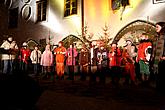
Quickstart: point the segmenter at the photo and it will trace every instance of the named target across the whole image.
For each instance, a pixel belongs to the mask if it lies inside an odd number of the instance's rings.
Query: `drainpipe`
[[[84,40],[84,0],[81,0],[81,16],[82,28],[82,37]]]

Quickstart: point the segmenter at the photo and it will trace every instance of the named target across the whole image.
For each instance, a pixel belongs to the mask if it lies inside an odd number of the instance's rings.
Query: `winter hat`
[[[27,43],[25,42],[21,45],[24,47],[28,46],[27,45]]]

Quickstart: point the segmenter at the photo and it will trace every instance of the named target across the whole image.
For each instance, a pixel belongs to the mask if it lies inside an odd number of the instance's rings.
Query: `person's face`
[[[98,45],[95,45],[94,47],[95,49],[98,48]]]
[[[38,50],[38,47],[35,47],[35,50]]]
[[[60,48],[62,45],[60,42],[59,44],[58,44]]]
[[[118,46],[116,44],[112,44],[112,48],[116,48]]]
[[[143,40],[147,37],[145,35],[141,35],[140,39]]]
[[[161,26],[157,24],[156,27],[156,32],[160,33],[159,32],[161,31],[162,27]]]
[[[148,36],[149,35],[145,36],[145,40],[148,40]]]
[[[12,41],[12,37],[9,37],[8,40],[11,41]]]
[[[85,50],[86,46],[85,45],[82,46]]]
[[[125,50],[127,50],[127,47],[124,47]]]
[[[72,48],[72,45],[70,45],[70,48]]]
[[[47,45],[46,47],[46,51],[47,49],[49,52],[50,48],[50,45]]]
[[[139,48],[139,44],[137,44],[136,46],[137,50]]]
[[[125,42],[129,45],[132,45],[132,42],[130,41]]]

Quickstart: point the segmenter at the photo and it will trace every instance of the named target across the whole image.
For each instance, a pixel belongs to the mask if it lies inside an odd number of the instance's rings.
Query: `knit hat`
[[[27,43],[25,42],[21,45],[25,47],[26,45],[27,47]]]

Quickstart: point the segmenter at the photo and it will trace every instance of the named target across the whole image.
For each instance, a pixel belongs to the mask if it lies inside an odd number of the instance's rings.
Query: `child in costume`
[[[41,58],[41,64],[43,67],[44,76],[43,74],[44,78],[46,75],[48,78],[48,75],[52,75],[51,71],[52,73],[51,68],[53,64],[53,55],[50,49],[50,45],[48,43],[45,48],[45,50],[42,55]]]
[[[38,48],[38,46],[35,46],[33,51],[31,53],[30,58],[32,62],[34,69],[34,74],[37,75],[39,71],[39,66],[41,58],[41,52]]]
[[[131,83],[132,84],[136,84],[135,81],[135,70],[134,61],[130,54],[129,55],[128,47],[128,43],[125,47],[124,45],[124,48],[122,52],[122,63],[124,66],[124,70],[123,74],[125,77],[125,84],[129,84],[129,79],[130,77]],[[128,75],[129,77],[129,78],[127,77]]]
[[[67,48],[66,55],[67,58],[66,63],[67,67],[68,65],[69,73],[69,79],[74,80],[74,68],[76,61],[75,57],[76,58],[78,54],[78,53],[76,49],[73,45],[72,43],[68,49]]]
[[[112,47],[110,51],[108,56],[109,58],[109,67],[111,71],[112,81],[113,84],[118,84],[120,79],[121,69],[121,50],[118,48],[116,43],[114,43],[113,42]]]
[[[20,58],[21,56],[20,61],[21,59],[20,67],[22,71],[27,72],[28,70],[29,61],[31,52],[30,49],[27,48],[27,44],[28,43],[24,42],[21,49],[20,50],[20,55],[21,53]]]
[[[152,43],[149,41],[148,36],[146,33],[143,33],[141,37],[141,40],[139,46],[138,53],[136,61],[138,62],[140,66],[140,70],[141,78],[143,82],[146,81],[148,81],[150,74],[149,63],[152,51]]]
[[[97,60],[98,62],[97,63],[99,76],[100,82],[101,83],[105,84],[105,77],[107,72],[108,74],[108,53],[107,49],[103,46],[101,46],[98,51],[97,54]]]
[[[79,63],[81,72],[81,80],[86,80],[86,77],[89,71],[90,56],[89,52],[85,45],[86,44],[84,44],[80,51],[79,59]]]
[[[54,51],[55,56],[56,54],[56,67],[57,77],[60,79],[64,79],[64,63],[66,51],[66,49],[67,48],[63,47],[63,43],[61,40],[58,44],[58,46]]]

